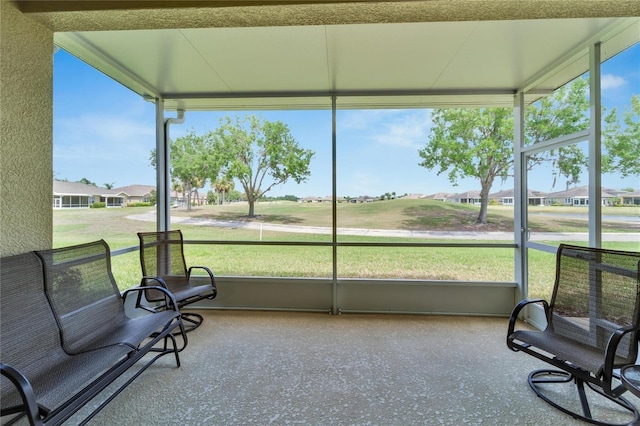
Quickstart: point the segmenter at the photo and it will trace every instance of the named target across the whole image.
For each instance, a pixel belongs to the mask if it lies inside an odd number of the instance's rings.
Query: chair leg
[[[587,383],[589,389],[619,406],[629,412],[630,418],[623,423],[613,423],[594,419],[592,415],[584,385],[585,381],[567,372],[559,370],[546,370],[544,369],[531,372],[528,380],[531,387],[540,398],[549,404],[563,412],[575,418],[592,424],[604,426],[621,426],[633,424],[637,424],[639,417],[637,409],[626,399],[622,397],[613,397],[606,394],[595,386],[589,383]],[[571,383],[572,381],[576,387],[582,410],[582,414],[563,406],[546,395],[543,388],[538,385],[553,384]]]
[[[201,325],[203,321],[203,316],[199,314],[195,313],[188,312],[182,312],[181,315],[182,320],[185,327],[185,331],[188,332],[193,331]]]

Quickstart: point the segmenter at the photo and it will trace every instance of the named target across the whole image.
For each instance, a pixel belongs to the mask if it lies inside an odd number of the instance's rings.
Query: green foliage
[[[431,135],[426,147],[418,151],[422,160],[419,165],[429,169],[438,168],[438,174],[446,172],[450,181],[455,185],[459,179],[470,177],[479,178],[481,185],[481,209],[476,223],[486,224],[488,196],[495,177],[506,178],[513,164],[513,119],[512,110],[507,108],[473,109],[437,109],[433,111]]]
[[[530,145],[588,129],[589,125],[589,117],[587,113],[589,106],[589,102],[587,97],[588,81],[583,78],[579,78],[555,91],[553,95],[542,99],[525,109],[525,144]],[[553,186],[557,183],[558,176],[573,184],[578,183],[581,171],[588,166],[587,155],[576,145],[570,145],[529,157],[529,168],[544,162],[550,162],[553,167]]]
[[[220,195],[213,202],[238,201],[242,195],[234,189],[233,179],[237,179],[241,184],[249,204],[249,217],[254,217],[255,202],[275,186],[285,183],[291,179],[298,183],[304,182],[310,175],[309,164],[315,152],[301,147],[293,137],[287,125],[279,121],[263,121],[254,116],[250,116],[233,121],[228,117],[220,120],[220,126],[215,130],[201,136],[197,135],[194,130],[170,143],[171,164],[170,169],[175,190],[186,193],[188,210],[190,209],[192,192],[204,186],[207,180],[211,181],[216,193]],[[151,150],[150,161],[152,167],[156,165],[156,151]]]
[[[79,183],[81,183],[92,186],[97,187],[97,184],[91,181],[84,177],[81,179],[80,179]]]
[[[135,202],[133,203],[129,203],[128,202],[127,207],[150,207],[154,205],[150,202]]]
[[[288,126],[280,121],[272,122],[260,119],[254,116],[249,116],[242,119],[236,118],[234,122],[228,117],[220,120],[220,127],[210,134],[215,141],[215,151],[221,155],[221,174],[228,179],[233,178],[237,179],[241,184],[249,203],[249,217],[255,217],[255,202],[275,186],[285,183],[290,179],[298,183],[304,182],[310,174],[309,164],[315,152],[302,148],[292,135]]]
[[[602,157],[602,170],[604,173],[615,172],[620,173],[624,177],[635,175],[640,175],[640,96],[634,94],[631,99],[631,108],[624,111],[623,122],[624,126],[621,126],[617,118],[615,109],[612,110],[610,114],[605,117],[605,130],[603,133],[603,143],[607,151]]]
[[[476,224],[486,224],[488,197],[495,179],[499,177],[504,179],[513,173],[514,149],[513,111],[509,108],[484,108],[480,109],[433,109],[432,118],[433,125],[426,147],[418,151],[422,160],[419,164],[428,169],[436,169],[438,174],[446,173],[451,183],[455,185],[461,179],[470,177],[479,179],[481,188],[481,205]],[[586,95],[587,83],[586,79],[578,79],[573,82],[560,88],[551,96],[542,99],[526,109],[525,144],[535,144],[560,136],[577,132],[588,128],[588,101]],[[575,184],[587,162],[585,155],[575,144],[529,157],[528,168],[546,161],[554,164],[554,174],[562,176]]]
[[[106,203],[104,202],[95,202],[90,205],[90,208],[94,209],[101,208],[106,208]]]

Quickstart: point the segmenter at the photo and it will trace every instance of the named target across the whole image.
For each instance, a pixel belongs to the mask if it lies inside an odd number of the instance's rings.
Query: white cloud
[[[601,78],[601,89],[604,90],[614,89],[627,85],[627,80],[623,77],[611,74],[603,74]]]
[[[426,110],[418,110],[413,112],[408,112],[399,116],[394,120],[389,120],[383,123],[383,131],[371,137],[378,143],[385,145],[415,149],[422,147],[426,144],[427,136],[432,124],[430,111]]]
[[[337,125],[338,133],[342,130],[358,130],[369,129],[377,126],[380,122],[385,121],[404,112],[403,110],[386,110],[381,109],[377,110],[363,110],[341,111],[339,113],[339,120]]]

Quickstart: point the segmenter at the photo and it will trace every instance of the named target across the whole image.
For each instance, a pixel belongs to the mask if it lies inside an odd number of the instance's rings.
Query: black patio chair
[[[140,285],[147,286],[161,286],[167,289],[173,294],[180,309],[185,306],[204,299],[215,299],[217,292],[214,274],[207,266],[191,266],[187,269],[183,247],[183,236],[180,230],[171,231],[145,232],[138,233],[140,244],[140,258],[143,277]],[[203,321],[202,314],[181,312],[181,316],[187,332],[197,328]],[[156,310],[165,308],[162,296],[158,290],[148,289],[144,295],[146,302],[151,302],[150,309]],[[198,275],[199,279],[207,282],[204,284],[194,285],[195,275],[191,275],[194,269],[199,269],[204,271],[207,275]],[[138,297],[138,305],[146,304],[141,297]]]
[[[624,251],[580,247],[561,244],[556,253],[556,278],[550,302],[540,299],[520,301],[511,314],[507,336],[507,345],[511,350],[524,352],[550,364],[555,369],[543,369],[530,372],[528,380],[531,387],[539,397],[556,408],[576,418],[593,424],[602,425],[614,424],[603,407],[622,407],[622,415],[628,410],[631,424],[638,422],[638,411],[631,402],[621,395],[627,390],[619,381],[619,368],[636,362],[638,351],[640,296],[640,253]],[[548,326],[542,331],[515,330],[517,318],[522,308],[533,303],[541,304],[544,309]],[[566,397],[568,389],[561,390],[564,383],[576,388],[567,395],[578,395],[572,401]],[[593,410],[596,400],[600,408]],[[602,397],[616,404],[611,404]]]

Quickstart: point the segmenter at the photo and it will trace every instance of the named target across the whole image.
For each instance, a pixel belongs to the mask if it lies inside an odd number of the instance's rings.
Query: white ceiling
[[[364,108],[461,105],[512,106],[515,91],[526,90],[528,101],[554,89],[588,70],[588,48],[593,42],[603,42],[602,57],[606,59],[640,40],[640,18],[599,18],[583,19],[370,24],[307,26],[146,30],[61,33],[55,35],[56,44],[140,94],[164,98],[166,109],[197,109],[326,108],[331,106],[329,95],[336,94],[339,108]]]

